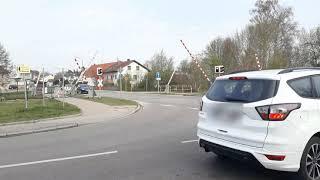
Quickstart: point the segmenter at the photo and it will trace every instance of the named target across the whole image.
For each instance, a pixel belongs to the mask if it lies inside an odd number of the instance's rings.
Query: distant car
[[[77,93],[80,94],[88,94],[89,90],[89,86],[86,84],[79,84],[77,89]]]
[[[13,90],[19,89],[18,88],[18,86],[16,85],[9,85],[8,89]]]

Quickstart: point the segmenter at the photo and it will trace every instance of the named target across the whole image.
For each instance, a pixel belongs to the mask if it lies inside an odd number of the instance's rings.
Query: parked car
[[[16,85],[9,85],[8,89],[13,90],[19,89],[18,88],[18,86]]]
[[[267,70],[237,73],[218,77],[202,99],[199,115],[198,129],[199,145],[207,152],[213,152],[219,156],[227,156],[245,160],[250,160],[262,164],[265,168],[275,170],[297,172],[305,180],[309,180],[320,179],[320,68],[293,68],[295,69],[277,70]]]
[[[86,84],[79,84],[77,89],[77,93],[80,94],[88,94],[89,92],[90,87]]]

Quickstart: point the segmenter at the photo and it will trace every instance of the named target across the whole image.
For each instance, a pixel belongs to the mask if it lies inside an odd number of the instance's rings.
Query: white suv
[[[269,70],[245,72],[236,73],[218,77],[202,99],[199,115],[198,130],[199,144],[207,152],[213,152],[218,155],[227,156],[258,162],[266,168],[275,170],[297,172],[306,180],[320,179],[320,69],[316,68],[294,68],[283,70]]]

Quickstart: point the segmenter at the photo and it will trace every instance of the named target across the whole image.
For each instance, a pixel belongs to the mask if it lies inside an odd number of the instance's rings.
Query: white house
[[[109,69],[108,67],[104,73],[104,77],[106,82],[113,82],[114,86],[118,84],[118,79],[120,76],[125,77],[129,76],[130,78],[130,83],[133,84],[137,84],[141,82],[145,77],[145,76],[150,70],[146,67],[137,61],[135,60],[130,60],[128,59],[127,61],[123,61],[119,63],[118,62],[113,64]]]
[[[86,78],[89,79],[95,80],[99,78],[97,74],[97,68],[101,68],[103,73],[102,77],[104,82],[106,83],[110,83],[110,85],[114,85],[117,86],[118,84],[118,80],[121,74],[122,77],[130,77],[130,83],[133,84],[137,84],[142,81],[145,77],[146,74],[151,71],[148,68],[137,61],[128,59],[129,60],[123,61],[119,61],[102,64],[97,64],[93,65],[89,68],[88,69],[85,74]]]

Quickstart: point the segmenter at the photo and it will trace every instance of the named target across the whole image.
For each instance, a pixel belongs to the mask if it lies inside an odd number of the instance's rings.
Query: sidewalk
[[[7,125],[0,125],[0,137],[5,137],[21,135],[42,132],[75,127],[88,124],[102,122],[110,120],[127,116],[139,110],[140,107],[130,106],[110,106],[103,104],[81,99],[75,98],[66,98],[65,102],[75,105],[81,109],[81,114],[69,116],[58,118],[53,118],[40,120],[30,121],[23,123],[15,123]]]

